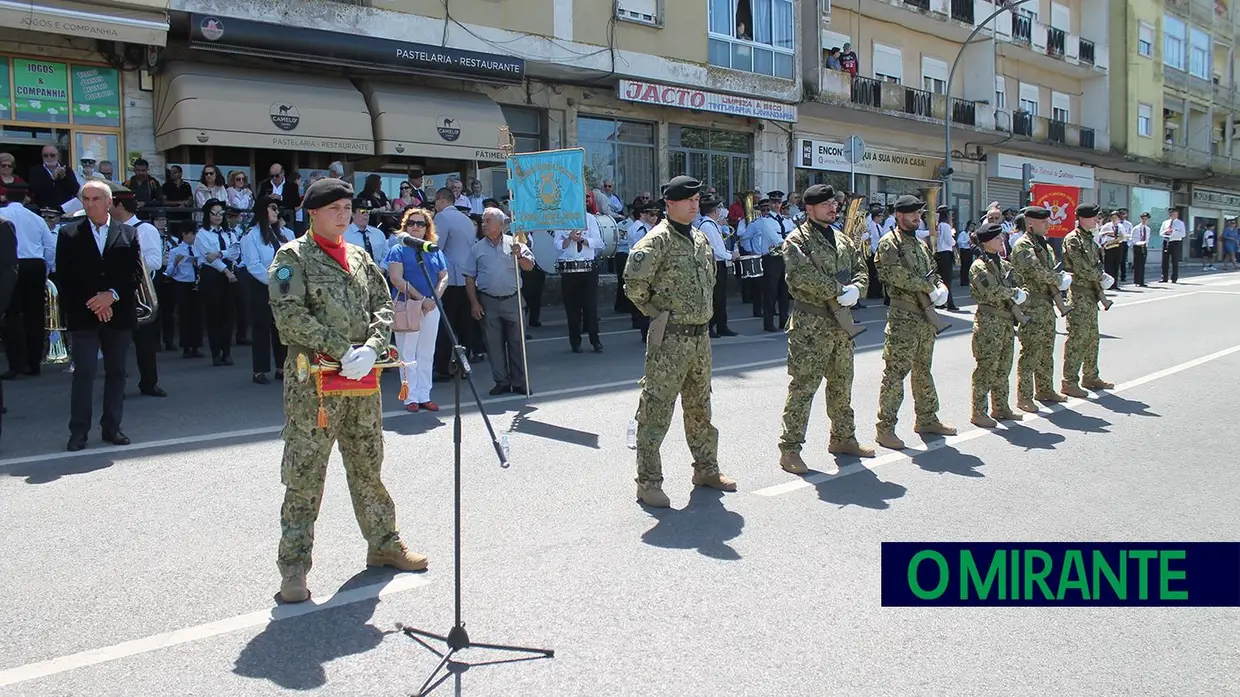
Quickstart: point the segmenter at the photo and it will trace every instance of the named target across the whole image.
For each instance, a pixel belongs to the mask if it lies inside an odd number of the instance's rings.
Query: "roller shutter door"
[[[996,201],[1000,204],[1001,210],[1009,208],[1020,210],[1024,205],[1021,182],[1007,179],[990,179],[987,184],[987,195],[983,204],[983,208]]]

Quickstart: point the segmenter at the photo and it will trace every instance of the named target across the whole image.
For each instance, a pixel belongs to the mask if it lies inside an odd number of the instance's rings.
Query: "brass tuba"
[[[742,199],[742,203],[744,214],[744,220],[747,225],[753,222],[758,216],[755,203],[755,195],[752,191],[745,194]]]
[[[862,241],[862,237],[865,227],[866,215],[861,208],[866,199],[863,195],[851,194],[848,198],[842,218],[842,228],[844,233],[854,244],[860,250],[868,256],[870,246]]]
[[[48,279],[45,286],[45,329],[49,332],[48,351],[42,362],[48,364],[61,364],[69,362],[70,358],[64,338],[64,328],[61,321],[61,312],[59,306],[59,292],[54,282]]]
[[[928,242],[932,260],[938,247],[938,237],[937,202],[940,191],[940,187],[929,187],[925,191],[926,224],[929,234]]]
[[[140,275],[136,292],[136,318],[139,326],[148,324],[156,318],[159,304],[152,274],[148,270],[141,252],[139,252]]]

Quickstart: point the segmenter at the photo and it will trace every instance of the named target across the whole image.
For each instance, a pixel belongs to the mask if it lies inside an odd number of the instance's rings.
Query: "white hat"
[[[93,153],[87,150],[80,159],[81,162],[87,162],[85,161],[95,162],[98,160]]]

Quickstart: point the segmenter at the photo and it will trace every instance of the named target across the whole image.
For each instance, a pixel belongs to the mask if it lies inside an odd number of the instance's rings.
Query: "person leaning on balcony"
[[[840,59],[840,47],[833,47],[828,50],[825,65],[827,69],[839,71],[843,70]]]

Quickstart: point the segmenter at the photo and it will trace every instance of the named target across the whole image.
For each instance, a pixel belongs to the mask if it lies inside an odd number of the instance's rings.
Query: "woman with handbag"
[[[441,252],[426,253],[403,245],[398,245],[391,248],[387,257],[387,271],[393,290],[395,309],[394,327],[397,351],[402,362],[414,361],[414,365],[402,366],[402,379],[410,386],[405,398],[406,410],[417,413],[420,409],[437,412],[439,408],[430,398],[434,354],[440,319],[440,314],[433,298],[442,297],[448,279],[446,259]],[[433,243],[437,240],[432,215],[424,208],[408,208],[403,217],[400,229],[418,239]],[[425,264],[427,273],[434,282],[433,289],[428,283],[419,262],[419,256]]]

